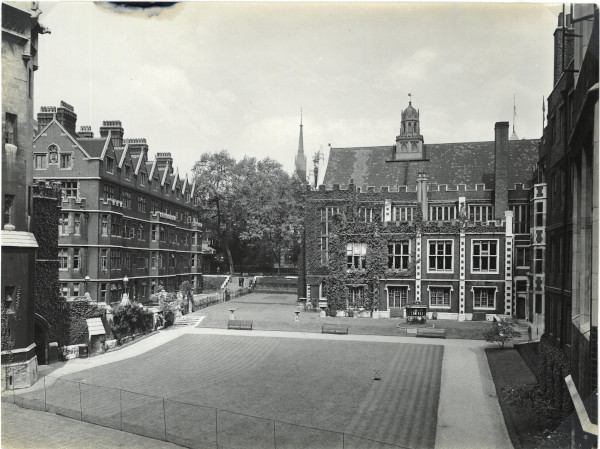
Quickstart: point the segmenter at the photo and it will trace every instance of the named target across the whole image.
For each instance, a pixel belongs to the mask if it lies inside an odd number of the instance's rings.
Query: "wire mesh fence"
[[[131,391],[60,378],[47,375],[40,378],[31,388],[15,389],[15,384],[9,385],[4,382],[1,400],[24,408],[49,412],[90,423],[180,445],[192,449],[235,449],[239,448],[274,449],[378,449],[407,448],[401,445],[373,440],[348,433],[302,425],[158,397]]]

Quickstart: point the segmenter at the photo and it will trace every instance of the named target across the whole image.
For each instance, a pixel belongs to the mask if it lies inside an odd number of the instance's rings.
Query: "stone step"
[[[174,326],[195,326],[200,322],[201,318],[202,317],[185,315],[179,317],[175,319]]]

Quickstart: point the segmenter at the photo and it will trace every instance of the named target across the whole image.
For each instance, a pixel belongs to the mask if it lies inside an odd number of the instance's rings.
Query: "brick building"
[[[401,127],[394,146],[331,148],[323,184],[306,192],[305,239],[299,293],[314,302],[327,301],[329,307],[338,310],[373,308],[373,316],[386,317],[404,316],[406,305],[426,305],[428,316],[459,320],[490,319],[494,315],[516,315],[525,319],[529,286],[527,272],[530,242],[529,203],[530,181],[538,154],[538,140],[509,140],[509,122],[495,123],[495,140],[484,142],[436,144],[425,144],[421,133],[419,113],[410,103],[402,113]]]
[[[597,345],[599,241],[598,232],[598,181],[599,177],[598,120],[598,6],[593,4],[575,4],[569,14],[560,13],[555,33],[554,88],[548,98],[547,125],[544,130],[537,179],[547,191],[544,196],[547,209],[544,235],[534,236],[534,242],[545,241],[544,276],[543,289],[546,313],[545,318],[546,334],[554,345],[561,348],[568,359],[572,376],[582,397],[588,397],[597,387]]]
[[[37,2],[2,2],[2,127],[3,135],[2,158],[2,271],[1,275],[2,303],[2,389],[28,387],[37,380],[37,362],[34,338],[34,297],[36,240],[30,230],[30,222],[33,199],[31,156],[32,152],[34,73],[38,68],[38,35],[49,32],[38,21],[40,12]]]
[[[62,101],[59,107],[43,106],[37,116],[40,133],[34,138],[33,159],[33,179],[60,182],[62,190],[61,213],[59,225],[59,280],[63,297],[82,296],[88,290],[93,300],[109,303],[119,302],[126,289],[131,298],[144,303],[159,284],[174,292],[185,279],[191,281],[195,288],[199,288],[201,272],[213,251],[203,239],[202,228],[194,198],[194,183],[173,166],[173,160],[170,153],[157,153],[154,160],[149,159],[147,141],[143,138],[125,139],[121,121],[104,121],[100,129],[100,137],[95,137],[90,126],[83,126],[76,132],[77,116],[72,106]]]

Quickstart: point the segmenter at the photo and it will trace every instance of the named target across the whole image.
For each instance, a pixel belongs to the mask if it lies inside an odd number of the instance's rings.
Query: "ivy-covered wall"
[[[448,279],[442,284],[452,288],[451,308],[431,308],[441,311],[458,313],[459,287],[454,280],[458,278],[460,263],[459,256],[461,231],[466,234],[465,264],[468,282],[504,281],[504,242],[505,224],[484,224],[468,222],[464,210],[457,220],[445,222],[423,221],[420,208],[416,202],[416,192],[401,190],[397,192],[381,191],[358,192],[351,183],[346,190],[335,189],[329,190],[320,189],[306,192],[305,225],[306,232],[301,259],[305,264],[305,272],[299,278],[298,295],[306,295],[306,284],[310,285],[313,303],[320,284],[324,288],[322,296],[327,298],[330,310],[345,310],[349,293],[348,286],[362,286],[365,290],[365,309],[387,310],[386,280],[391,279],[398,285],[413,286],[416,273],[416,238],[421,235],[421,278],[423,282],[421,289],[421,302],[428,305],[427,286],[439,284],[440,279]],[[474,239],[498,239],[498,274],[470,274],[470,241]],[[453,271],[448,273],[427,273],[427,240],[433,237],[453,240]],[[380,213],[386,199],[415,207],[415,214],[412,222],[382,222]],[[405,240],[410,241],[410,262],[407,270],[388,269],[388,244]],[[325,207],[338,207],[341,213],[329,219],[329,260],[327,265],[322,265],[320,252],[322,227],[321,212]],[[366,269],[347,269],[346,243],[366,243]],[[503,313],[503,282],[495,282],[498,286],[496,313]],[[366,222],[358,217],[360,208],[373,208],[373,222]],[[467,312],[472,312],[472,295],[467,294]],[[409,304],[415,300],[414,288],[408,291]]]
[[[59,284],[58,239],[58,225],[60,213],[59,199],[61,194],[59,185],[40,183],[34,186],[33,205],[33,214],[31,222],[31,229],[39,245],[36,255],[35,313],[43,317],[49,325],[48,332],[49,342],[57,341],[60,346],[69,344],[69,338],[68,311],[65,299],[61,297]]]
[[[89,318],[102,317],[103,312],[99,310],[96,303],[89,302],[86,300],[80,299],[80,300],[67,301],[68,331],[68,343],[69,345],[85,343],[88,329],[86,320]]]

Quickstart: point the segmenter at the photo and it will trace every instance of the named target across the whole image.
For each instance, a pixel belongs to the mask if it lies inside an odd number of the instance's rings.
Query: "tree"
[[[203,222],[207,229],[213,231],[219,242],[220,247],[225,253],[229,267],[229,271],[233,273],[234,263],[231,251],[231,243],[236,235],[243,226],[243,199],[239,194],[244,190],[242,185],[245,181],[241,175],[244,167],[240,167],[227,151],[223,150],[217,153],[203,153],[192,169],[196,183],[195,196],[200,203]]]
[[[516,337],[520,336],[520,333],[514,329],[514,324],[506,318],[503,318],[499,321],[495,321],[490,327],[488,331],[484,333],[484,337],[487,342],[496,343],[503,349],[505,342],[509,341]]]
[[[196,182],[195,195],[201,206],[201,212],[206,228],[212,231],[219,242],[220,248],[227,259],[230,273],[234,271],[234,257],[242,258],[249,253],[246,249],[252,249],[252,261],[261,260],[272,263],[280,263],[283,252],[294,252],[294,248],[299,246],[301,231],[301,194],[303,185],[296,177],[287,175],[280,163],[268,158],[258,161],[250,156],[236,162],[225,150],[218,153],[204,153],[194,167],[194,175]]]
[[[240,233],[240,239],[251,244],[254,248],[267,254],[272,261],[277,263],[279,270],[281,267],[281,260],[284,253],[293,253],[295,247],[299,247],[301,224],[301,214],[299,193],[301,186],[297,178],[289,175],[283,170],[281,164],[269,158],[258,161],[250,183],[254,192],[248,196],[246,226],[245,230]]]

